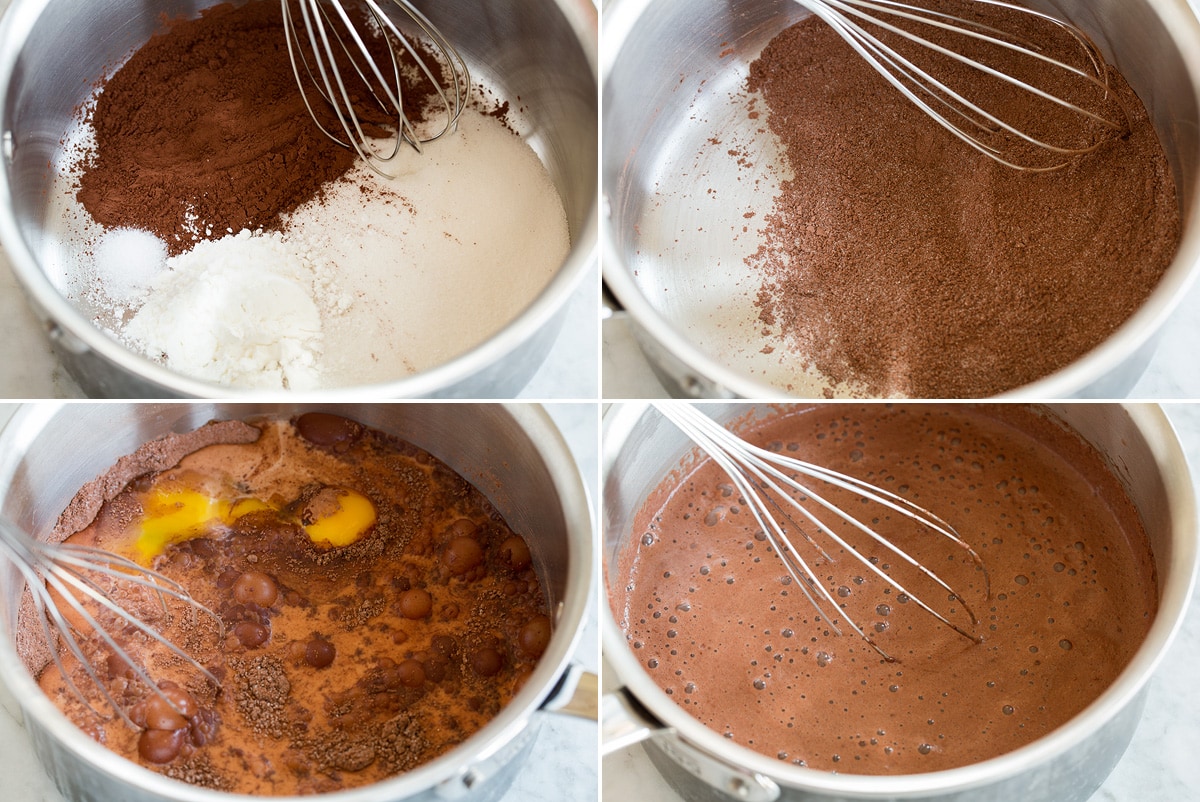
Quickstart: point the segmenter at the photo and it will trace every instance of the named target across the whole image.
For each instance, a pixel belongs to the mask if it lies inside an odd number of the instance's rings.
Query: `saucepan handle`
[[[605,755],[640,742],[669,729],[642,705],[623,687],[604,695],[601,735],[601,753]]]
[[[598,676],[593,672],[587,671],[577,664],[570,664],[564,672],[555,687],[540,707],[544,711],[566,714],[594,721],[598,719]]]
[[[775,802],[781,795],[781,788],[768,777],[742,769],[693,747],[671,728],[658,719],[623,687],[604,695],[601,734],[601,754],[605,755],[654,737],[653,746],[699,780],[741,802]]]

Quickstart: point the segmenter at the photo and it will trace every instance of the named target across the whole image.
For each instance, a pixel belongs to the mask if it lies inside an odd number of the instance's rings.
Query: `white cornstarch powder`
[[[280,232],[240,232],[198,243],[191,251],[166,259],[166,246],[148,232],[102,229],[72,200],[61,212],[67,233],[46,260],[55,283],[93,310],[97,324],[145,355],[184,375],[241,388],[305,390],[387,382],[442,364],[484,342],[518,316],[545,287],[570,251],[568,228],[560,196],[536,154],[497,119],[469,109],[463,112],[456,131],[416,152],[406,147],[386,168],[395,178],[385,180],[362,165],[324,189],[323,196],[294,211]],[[74,241],[92,244],[73,253],[62,244]]]
[[[124,337],[149,355],[161,359],[168,368],[205,380],[254,389],[286,388],[306,391],[320,386],[318,361],[323,349],[321,301],[327,315],[344,312],[352,300],[338,291],[330,269],[322,258],[276,232],[242,232],[217,240],[200,242],[190,251],[166,260],[166,268],[152,283],[146,301],[124,327]]]

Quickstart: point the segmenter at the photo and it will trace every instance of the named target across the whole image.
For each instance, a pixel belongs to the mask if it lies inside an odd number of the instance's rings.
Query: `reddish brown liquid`
[[[457,745],[492,718],[520,686],[547,645],[551,627],[528,548],[477,490],[427,453],[344,419],[310,414],[296,423],[266,422],[257,443],[211,445],[184,458],[179,466],[140,477],[104,505],[91,525],[70,539],[137,556],[130,546],[153,488],[176,480],[217,497],[249,496],[268,505],[204,535],[167,548],[153,565],[222,617],[224,638],[213,622],[175,609],[165,618],[153,602],[122,584],[111,594],[211,669],[222,680],[219,688],[148,640],[108,625],[152,678],[185,701],[176,712],[158,702],[101,643],[85,645],[105,684],[139,728],[95,717],[69,692],[53,664],[40,674],[40,685],[76,723],[118,754],[179,779],[227,791],[258,795],[326,792],[370,783],[417,766]],[[371,501],[378,518],[356,542],[336,548],[314,543],[302,528],[328,512],[328,488],[351,488]],[[105,709],[95,688],[72,661],[67,667],[79,688]]]
[[[816,557],[794,538],[840,606],[834,622],[845,629],[845,614],[857,620],[896,662],[887,662],[857,635],[836,636],[805,599],[724,475],[708,460],[679,480],[666,480],[640,511],[613,607],[642,666],[676,702],[711,728],[739,743],[784,761],[848,773],[916,773],[960,766],[1003,754],[1048,733],[1082,710],[1114,680],[1142,641],[1156,611],[1157,589],[1149,547],[1131,504],[1094,450],[1037,413],[1014,407],[826,405],[776,418],[749,438],[781,452],[862,478],[908,498],[947,519],[981,555],[992,585],[989,599],[983,573],[962,550],[932,538],[885,510],[830,491],[828,497],[893,539],[948,581],[980,619],[973,625],[961,604],[899,564],[893,556],[854,537],[851,528],[830,518],[829,525],[892,570],[912,592],[981,639],[978,643],[948,629],[836,547],[826,545],[835,563]]]

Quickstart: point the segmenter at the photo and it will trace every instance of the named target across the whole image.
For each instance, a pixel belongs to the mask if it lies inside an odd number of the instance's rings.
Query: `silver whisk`
[[[88,608],[87,601],[116,616],[123,626],[139,631],[168,649],[218,687],[222,684],[206,667],[148,623],[117,604],[95,580],[100,577],[152,591],[166,610],[167,598],[181,602],[189,609],[210,616],[217,624],[219,633],[223,632],[223,623],[218,615],[192,598],[184,588],[169,578],[118,555],[98,548],[66,543],[48,543],[32,538],[5,517],[0,517],[0,554],[16,567],[26,582],[47,647],[67,686],[79,700],[101,718],[109,717],[94,705],[72,679],[60,653],[63,648],[73,655],[110,707],[132,728],[140,729],[113,697],[79,641],[89,631],[98,636],[105,646],[132,671],[135,677],[176,712],[182,714],[173,700],[168,697]]]
[[[990,597],[990,586],[981,558],[945,520],[905,498],[853,477],[755,446],[729,431],[686,403],[654,403],[655,408],[693,441],[727,474],[795,584],[800,587],[816,612],[839,635],[843,634],[834,619],[839,618],[887,661],[896,661],[843,609],[792,540],[799,535],[826,562],[836,561],[815,538],[826,537],[896,592],[899,599],[907,599],[951,629],[975,643],[982,640],[922,600],[873,561],[855,549],[804,502],[809,502],[838,518],[838,525],[852,527],[911,567],[961,604],[974,627],[978,619],[964,599],[934,572],[845,509],[825,499],[815,488],[820,486],[809,479],[848,491],[858,498],[909,518],[932,536],[943,539],[966,553],[983,572],[986,596]]]
[[[288,50],[296,80],[312,119],[331,140],[353,149],[377,174],[389,176],[380,166],[396,157],[403,141],[420,153],[424,144],[437,139],[453,129],[469,96],[470,71],[459,53],[421,11],[406,0],[393,0],[394,5],[406,14],[438,56],[437,63],[428,63],[410,38],[401,31],[376,0],[360,0],[361,16],[348,13],[342,0],[281,0]],[[401,65],[410,65],[431,83],[443,107],[444,117],[427,131],[419,133],[403,107],[404,83],[419,77],[413,72],[406,77]],[[390,151],[379,149],[365,130],[353,89],[365,90],[379,111],[394,122],[396,133]],[[327,129],[309,97],[314,89],[338,120],[341,131]],[[380,36],[384,40],[390,63],[380,64],[367,44]]]
[[[977,150],[1007,166],[1020,170],[1044,171],[1062,168],[1073,156],[1095,150],[1103,140],[1085,144],[1047,141],[1046,135],[1033,133],[988,108],[995,95],[982,86],[953,88],[870,31],[883,31],[953,60],[1008,86],[1042,114],[1066,114],[1080,129],[1090,121],[1118,134],[1128,129],[1126,114],[1110,93],[1107,68],[1101,52],[1080,28],[1047,14],[999,0],[960,0],[957,6],[982,6],[1010,16],[1014,24],[1037,24],[1048,31],[1068,34],[1082,50],[1084,69],[1044,55],[1036,45],[1017,33],[955,15],[892,0],[795,0],[828,24],[889,82],[941,126]],[[1070,79],[1073,92],[1093,95],[1094,108],[1088,108],[1026,79],[1022,79],[925,37],[918,32],[955,34],[1005,51],[1029,62],[1021,66],[1040,72],[1042,78]],[[1018,160],[1028,154],[1047,161],[1036,164]]]

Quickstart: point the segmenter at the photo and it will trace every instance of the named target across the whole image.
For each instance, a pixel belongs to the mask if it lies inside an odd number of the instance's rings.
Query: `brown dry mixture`
[[[1154,287],[1174,256],[1181,233],[1173,177],[1144,107],[1121,77],[1110,69],[1110,79],[1130,120],[1127,135],[1106,137],[1099,149],[1052,173],[1018,172],[981,155],[944,131],[885,81],[824,23],[812,17],[780,33],[751,66],[748,88],[766,100],[770,128],[780,139],[795,177],[785,182],[768,216],[763,247],[746,261],[764,277],[757,301],[763,323],[777,330],[800,365],[817,367],[829,380],[881,396],[978,397],[1013,389],[1060,369],[1099,344],[1134,313]],[[1050,135],[1091,136],[1074,119],[1062,115],[1047,122]]]

